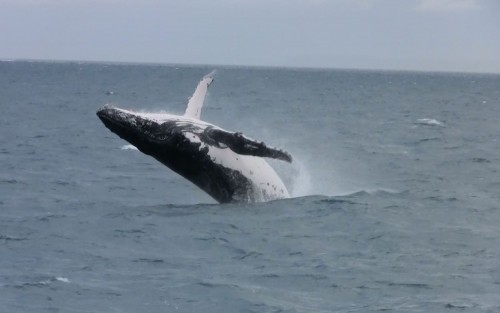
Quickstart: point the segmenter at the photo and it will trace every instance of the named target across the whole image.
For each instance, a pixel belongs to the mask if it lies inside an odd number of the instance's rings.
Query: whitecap
[[[56,280],[61,282],[68,283],[71,281],[67,278],[63,277],[55,277]]]
[[[431,126],[434,126],[445,127],[444,123],[439,121],[435,119],[427,118],[421,118],[416,121],[416,124]]]

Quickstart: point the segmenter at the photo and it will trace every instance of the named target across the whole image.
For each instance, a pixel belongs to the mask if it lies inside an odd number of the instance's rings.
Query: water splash
[[[125,145],[121,147],[121,150],[139,150],[136,147],[130,144],[126,145]]]
[[[314,194],[313,189],[312,183],[312,179],[310,173],[304,164],[299,160],[295,158],[291,171],[292,171],[291,190],[290,192],[292,197],[298,197],[310,195]]]

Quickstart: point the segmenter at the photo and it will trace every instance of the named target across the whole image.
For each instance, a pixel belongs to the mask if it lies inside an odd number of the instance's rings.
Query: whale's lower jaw
[[[237,202],[260,202],[289,197],[286,188],[279,177],[263,158],[249,155],[243,155],[236,153],[217,140],[218,133],[210,131],[217,126],[202,122],[194,122],[181,116],[172,116],[160,122],[148,118],[143,115],[121,109],[109,107],[104,107],[96,113],[106,127],[123,139],[135,146],[142,152],[153,157],[172,170],[193,183],[220,203]]]

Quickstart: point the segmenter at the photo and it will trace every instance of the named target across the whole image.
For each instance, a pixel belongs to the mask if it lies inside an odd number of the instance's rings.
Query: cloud
[[[417,9],[427,11],[457,11],[477,9],[481,7],[480,6],[477,0],[420,0],[417,6]]]

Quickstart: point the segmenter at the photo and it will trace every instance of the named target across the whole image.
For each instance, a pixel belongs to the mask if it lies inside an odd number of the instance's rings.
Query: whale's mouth
[[[137,115],[132,112],[128,112],[127,110],[123,110],[110,105],[106,105],[101,108],[97,110],[96,114],[103,123],[109,128],[108,126],[119,126],[127,128],[133,128],[137,129],[145,123],[144,119]]]
[[[152,125],[139,116],[121,109],[106,104],[105,106],[97,110],[96,114],[103,123],[109,130],[118,135],[118,136],[136,146],[137,146],[147,140],[147,128]]]
[[[113,132],[117,134],[122,137],[120,133],[127,130],[131,130],[131,127],[124,116],[119,115],[117,109],[109,106],[105,106],[97,111],[96,114],[105,126]]]
[[[101,108],[97,110],[96,114],[103,122],[107,121],[116,122],[122,122],[126,121],[129,117],[130,114],[124,112],[119,110],[119,109],[110,105],[107,104]]]
[[[114,120],[112,117],[112,115],[109,108],[103,107],[96,112],[96,114],[102,122],[106,125],[106,123],[113,122]]]

